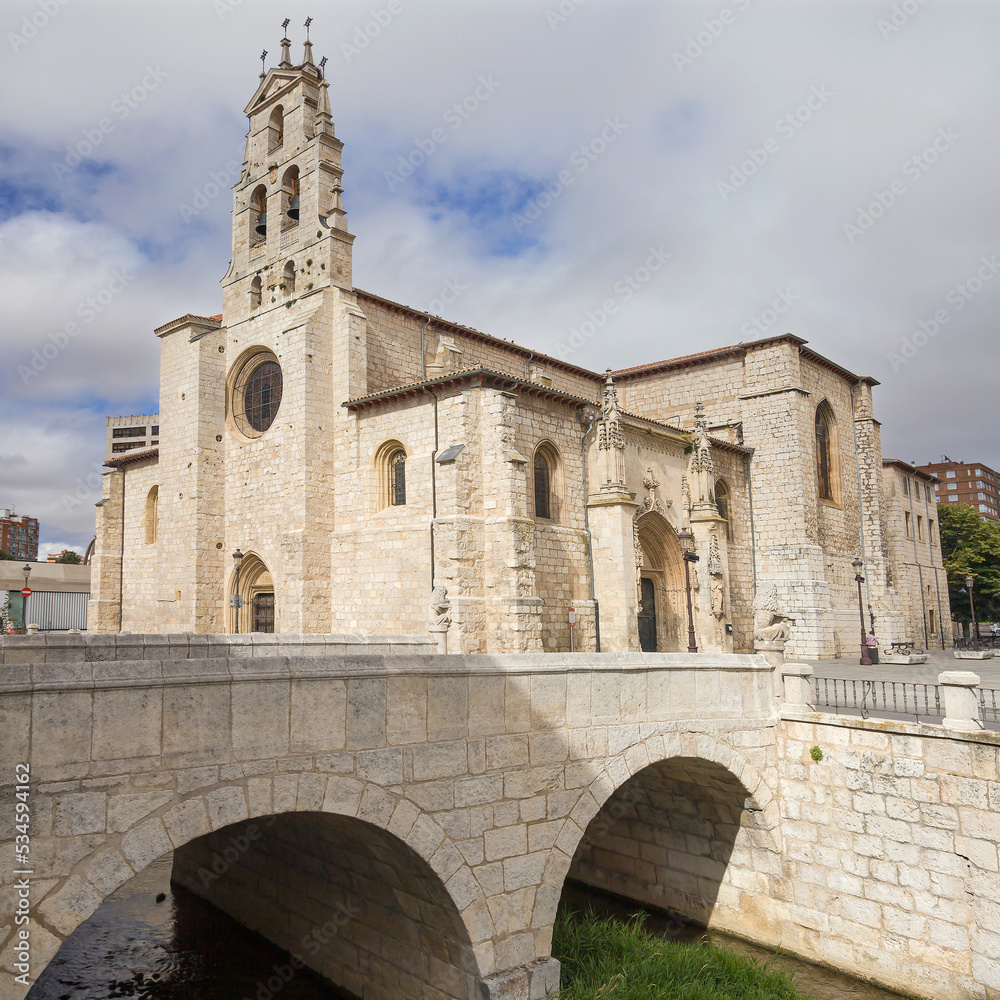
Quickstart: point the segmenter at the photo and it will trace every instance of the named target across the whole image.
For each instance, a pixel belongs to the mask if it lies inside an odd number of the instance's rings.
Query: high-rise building
[[[1000,475],[991,468],[982,463],[968,463],[952,461],[948,456],[943,456],[940,462],[917,466],[920,470],[936,476],[939,481],[934,488],[938,503],[964,503],[970,505],[985,519],[1000,520]]]
[[[37,561],[39,534],[39,524],[37,519],[22,515],[15,515],[11,509],[0,508],[0,549],[16,560]]]
[[[157,446],[159,442],[159,414],[154,414],[108,417],[106,433],[106,458],[108,459],[128,452],[142,450]]]

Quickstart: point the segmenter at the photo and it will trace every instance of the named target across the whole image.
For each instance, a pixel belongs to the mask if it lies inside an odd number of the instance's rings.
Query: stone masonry
[[[1000,990],[997,763],[998,735],[971,730],[811,715],[795,704],[779,712],[773,671],[763,657],[726,654],[425,655],[425,640],[263,636],[84,636],[3,640],[0,738],[4,759],[31,766],[33,968],[37,971],[108,894],[155,859],[174,851],[175,877],[322,972],[373,997],[540,998],[559,981],[549,945],[563,880],[573,877],[894,987],[941,999],[987,998]],[[13,893],[5,865],[0,969],[13,970]],[[3,816],[12,816],[13,787],[6,776]],[[9,825],[0,852],[13,851]]]
[[[236,631],[234,551],[244,551],[255,571],[240,577],[241,626],[285,633],[421,632],[432,585],[446,586],[453,609],[451,648],[467,653],[563,652],[571,648],[570,613],[576,613],[575,649],[639,651],[639,614],[648,620],[647,651],[687,648],[679,534],[690,528],[697,555],[691,589],[697,647],[716,652],[753,652],[751,609],[759,585],[773,583],[792,626],[788,654],[830,658],[854,649],[856,612],[851,560],[861,554],[882,645],[914,636],[926,590],[890,582],[903,527],[884,497],[880,436],[872,405],[873,382],[817,355],[791,334],[603,375],[355,288],[352,245],[343,198],[342,141],[335,135],[326,83],[307,48],[295,66],[285,39],[280,64],[265,73],[246,109],[250,123],[241,175],[233,190],[233,250],[218,316],[185,315],[160,326],[160,445],[112,456],[98,517],[89,630],[205,634]],[[256,430],[242,420],[249,374],[265,362],[280,371],[280,402]],[[832,412],[831,498],[818,497],[815,418],[824,404]],[[405,456],[405,499],[389,497],[388,455]],[[261,594],[273,604],[273,620],[256,624],[249,606]],[[693,469],[690,458],[697,435],[707,442]]]

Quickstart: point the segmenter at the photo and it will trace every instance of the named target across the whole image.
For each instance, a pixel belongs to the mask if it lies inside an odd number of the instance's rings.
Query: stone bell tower
[[[335,287],[348,291],[352,290],[351,256],[354,237],[348,233],[342,198],[342,143],[335,137],[324,71],[313,63],[312,45],[307,37],[301,65],[291,64],[289,38],[282,38],[280,65],[261,73],[260,83],[245,110],[250,122],[240,180],[234,188],[232,262],[224,284],[223,313],[225,325],[230,326],[272,306],[300,297],[307,290]]]

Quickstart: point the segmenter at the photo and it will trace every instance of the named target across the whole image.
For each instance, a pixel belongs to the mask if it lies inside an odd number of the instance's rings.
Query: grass
[[[592,910],[585,913],[559,913],[554,930],[553,954],[562,964],[560,1000],[750,1000],[808,1000],[797,990],[791,973],[770,968],[767,964],[712,944],[672,942],[656,935],[645,927],[643,913],[627,921],[612,917],[598,917]]]

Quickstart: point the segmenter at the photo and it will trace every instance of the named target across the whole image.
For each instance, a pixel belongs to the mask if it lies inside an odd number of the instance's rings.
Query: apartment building
[[[982,463],[968,463],[952,461],[948,456],[943,456],[940,462],[918,466],[919,470],[937,477],[939,481],[934,488],[938,503],[964,503],[970,505],[985,519],[1000,520],[1000,475],[991,468]]]

